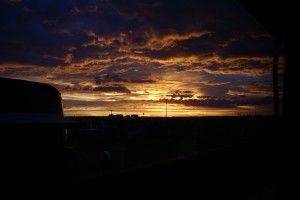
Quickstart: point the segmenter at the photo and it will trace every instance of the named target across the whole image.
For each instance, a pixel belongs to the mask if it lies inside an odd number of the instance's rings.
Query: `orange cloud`
[[[64,61],[64,62],[68,64],[72,62],[73,56],[71,53],[68,53],[65,58]]]

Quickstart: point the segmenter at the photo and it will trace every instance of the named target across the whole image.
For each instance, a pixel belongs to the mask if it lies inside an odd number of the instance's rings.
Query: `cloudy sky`
[[[233,0],[175,0],[169,1],[157,0],[0,0],[0,77],[23,79],[48,83],[57,88],[62,94],[65,115],[97,115],[106,116],[111,113],[128,115],[135,114],[149,116],[165,116],[167,102],[168,116],[203,116],[253,114],[272,115],[272,79],[271,72],[273,52],[273,40],[263,27],[259,24]]]

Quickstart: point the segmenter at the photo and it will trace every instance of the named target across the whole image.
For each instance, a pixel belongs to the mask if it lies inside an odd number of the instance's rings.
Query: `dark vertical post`
[[[166,99],[166,118],[167,116],[167,100],[169,99]]]
[[[278,64],[279,56],[280,52],[281,38],[280,36],[275,36],[274,41],[275,45],[274,50],[273,67],[272,66],[273,84],[273,94],[274,112],[274,116],[277,117],[279,116],[279,94],[278,77]]]

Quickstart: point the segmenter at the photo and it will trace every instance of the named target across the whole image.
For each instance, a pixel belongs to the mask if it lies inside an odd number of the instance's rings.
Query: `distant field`
[[[83,164],[83,172],[81,178],[86,179],[94,178],[108,174],[155,164],[162,162],[190,157],[234,145],[240,144],[259,139],[275,137],[280,134],[281,126],[281,119],[270,117],[251,116],[247,117],[212,117],[154,118],[147,117],[131,118],[88,117],[67,117],[77,122],[77,125],[73,128],[68,129],[68,142],[77,149]],[[99,125],[103,131],[113,135],[112,139],[107,141],[95,140],[79,137],[76,130],[85,126],[89,123],[94,123]],[[103,153],[104,149],[112,154],[112,159],[107,163]]]

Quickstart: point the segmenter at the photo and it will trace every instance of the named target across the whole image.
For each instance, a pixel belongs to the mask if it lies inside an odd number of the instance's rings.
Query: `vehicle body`
[[[64,117],[60,93],[57,89],[47,84],[16,79],[0,78],[0,91],[4,94],[1,98],[0,108],[1,150],[2,167],[1,174],[2,180],[8,189],[19,192],[21,191],[36,190],[63,182],[71,178],[75,174],[74,170],[79,169],[79,166],[74,166],[76,156],[69,160],[69,155],[74,155],[73,148],[67,145],[66,141],[67,137],[67,133],[66,128],[75,125],[72,121]]]

